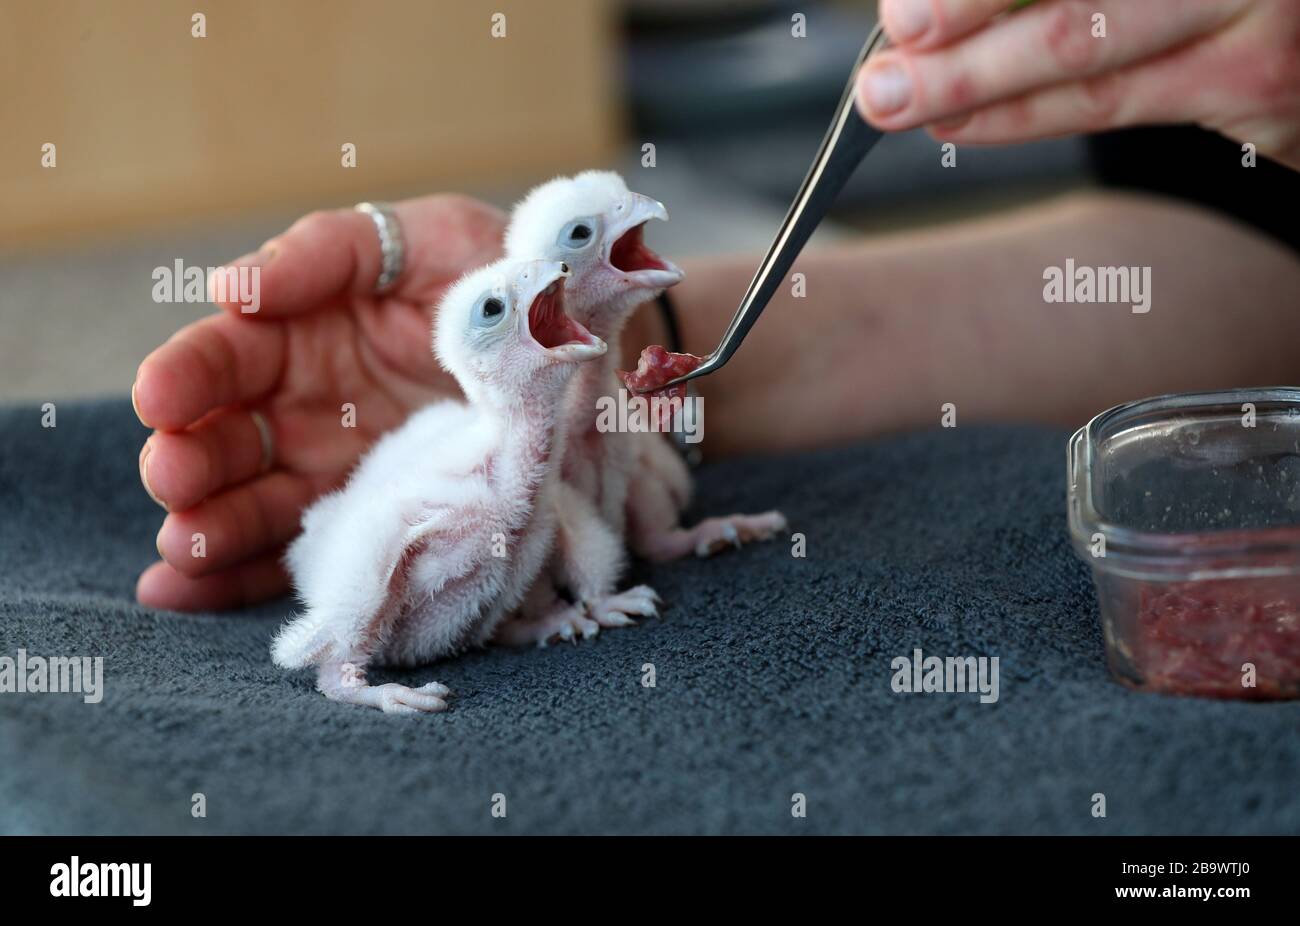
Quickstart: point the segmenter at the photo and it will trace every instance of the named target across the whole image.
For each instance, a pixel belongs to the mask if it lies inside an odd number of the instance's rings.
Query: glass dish
[[[1120,405],[1099,415],[1072,437],[1069,446],[1069,525],[1075,551],[1093,568],[1110,669],[1119,681],[1138,689],[1228,698],[1268,699],[1300,697],[1300,388],[1268,388],[1166,396]]]

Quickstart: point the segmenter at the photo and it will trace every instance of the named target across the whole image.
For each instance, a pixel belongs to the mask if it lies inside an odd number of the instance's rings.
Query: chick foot
[[[648,617],[657,616],[659,599],[657,593],[650,587],[641,585],[593,602],[588,605],[588,615],[603,628],[613,628],[637,625],[634,617]]]
[[[729,547],[739,548],[745,543],[767,540],[786,530],[788,525],[784,516],[777,510],[755,515],[733,515],[707,519],[690,528],[674,527],[664,530],[647,530],[638,538],[637,549],[645,557],[660,562],[673,560],[693,552],[700,557],[708,557]]]
[[[493,635],[493,642],[509,646],[535,645],[544,649],[553,639],[574,642],[579,638],[590,639],[599,633],[601,625],[585,615],[579,606],[562,603],[540,617],[535,618],[515,617],[502,624]]]
[[[756,515],[735,515],[708,519],[685,531],[695,539],[694,552],[699,557],[708,557],[729,547],[739,548],[746,543],[769,540],[778,533],[787,529],[787,521],[780,512],[771,511]]]
[[[446,698],[451,692],[446,686],[433,682],[414,688],[394,683],[372,686],[366,682],[364,669],[353,663],[335,663],[322,665],[318,674],[318,688],[329,700],[372,707],[387,713],[404,715],[440,712],[447,708]]]

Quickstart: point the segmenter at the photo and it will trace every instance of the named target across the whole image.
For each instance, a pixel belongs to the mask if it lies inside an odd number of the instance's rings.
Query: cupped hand
[[[938,138],[961,143],[1009,143],[1151,123],[1197,123],[1226,135],[1296,169],[1300,169],[1300,4],[1292,0],[1043,0],[1008,15],[1016,0],[881,0],[881,18],[894,46],[876,55],[859,76],[857,103],[863,116],[886,131],[928,126]]]
[[[436,195],[395,205],[406,243],[405,269],[393,289],[382,296],[372,293],[382,265],[376,226],[368,216],[351,210],[312,213],[231,267],[260,267],[260,306],[247,314],[236,301],[220,302],[221,311],[180,330],[141,363],[131,395],[141,421],[155,430],[141,450],[140,470],[147,492],[169,512],[156,541],[161,558],[139,577],[136,596],[143,605],[180,610],[230,608],[280,595],[289,585],[280,560],[285,544],[298,533],[301,511],[321,494],[341,484],[359,458],[378,436],[402,423],[411,411],[438,397],[456,394],[456,385],[432,358],[430,329],[434,304],[461,274],[499,257],[505,218],[495,209],[462,196]],[[272,452],[268,459],[254,410],[260,413],[270,432]]]

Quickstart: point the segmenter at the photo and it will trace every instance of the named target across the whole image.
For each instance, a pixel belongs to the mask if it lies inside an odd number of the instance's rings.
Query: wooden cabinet
[[[480,185],[597,164],[611,155],[618,133],[620,88],[614,4],[596,0],[249,0],[13,0],[0,7],[0,248],[181,220],[273,209],[342,204],[391,192]],[[345,144],[355,145],[356,167],[343,167]],[[195,37],[195,14],[203,14],[206,37]],[[55,167],[41,164],[52,143]]]

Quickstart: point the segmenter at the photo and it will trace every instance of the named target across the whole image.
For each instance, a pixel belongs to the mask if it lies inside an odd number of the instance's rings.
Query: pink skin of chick
[[[445,710],[448,689],[435,682],[414,688],[399,684],[369,685],[364,675],[368,665],[415,666],[485,643],[506,617],[516,610],[550,557],[556,529],[556,495],[565,440],[563,400],[575,371],[605,355],[607,345],[565,314],[563,281],[568,271],[560,262],[504,260],[463,277],[442,300],[435,325],[435,352],[460,384],[468,401],[435,402],[377,442],[342,489],[321,499],[303,515],[303,532],[287,553],[287,563],[306,611],[282,628],[272,646],[273,661],[285,668],[318,667],[318,689],[332,700],[374,707],[389,713],[408,714]]]

